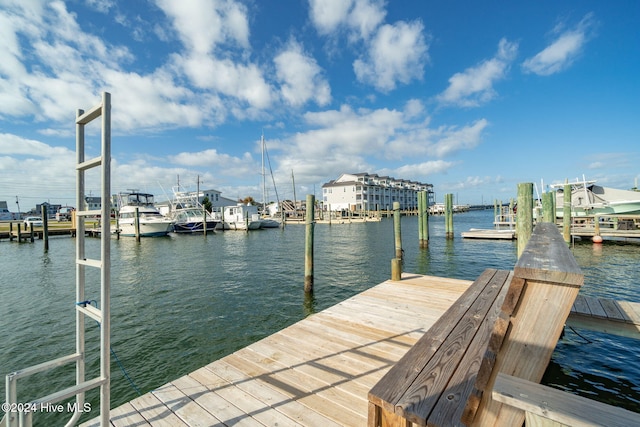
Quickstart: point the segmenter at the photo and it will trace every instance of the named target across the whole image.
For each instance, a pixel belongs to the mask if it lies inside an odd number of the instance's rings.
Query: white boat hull
[[[166,236],[173,228],[173,221],[147,221],[141,220],[139,228],[141,237],[153,237]],[[134,222],[120,222],[119,226],[120,228],[120,235],[123,236],[132,237],[136,236],[136,228]]]

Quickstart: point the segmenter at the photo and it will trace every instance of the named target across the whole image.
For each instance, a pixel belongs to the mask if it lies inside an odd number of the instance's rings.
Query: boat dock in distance
[[[624,215],[606,215],[573,217],[571,222],[570,231],[571,236],[582,238],[591,238],[595,236],[607,237],[617,239],[640,239],[640,215],[634,214],[628,214]],[[517,238],[514,220],[510,222],[506,221],[494,221],[495,229],[479,229],[473,228],[460,234],[463,238],[482,239],[499,239],[512,240]],[[562,223],[557,223],[558,227],[562,228]]]
[[[139,397],[109,412],[112,426],[276,425],[281,426],[378,426],[459,425],[522,425],[525,417],[539,426],[542,417],[567,425],[635,426],[640,416],[635,413],[538,384],[566,321],[576,315],[580,326],[603,319],[607,333],[617,333],[617,323],[624,324],[624,335],[640,338],[640,304],[603,300],[576,300],[584,276],[553,225],[539,223],[513,271],[486,270],[474,282],[462,280],[405,273],[400,280],[384,282],[357,295]],[[557,302],[544,305],[543,294]],[[82,425],[98,426],[97,418]]]

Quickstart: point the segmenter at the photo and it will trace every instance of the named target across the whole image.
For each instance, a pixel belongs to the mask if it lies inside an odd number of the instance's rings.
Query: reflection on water
[[[200,235],[171,235],[165,238],[112,240],[112,342],[114,350],[138,386],[144,393],[379,283],[390,278],[390,261],[394,254],[393,222],[386,220],[364,224],[315,225],[314,295],[304,295],[304,226],[290,225],[282,229]],[[74,352],[74,240],[67,237],[51,238],[49,252],[43,255],[42,242],[23,244],[0,242],[0,346],[0,375]],[[637,363],[638,341],[579,331],[593,342],[589,344],[569,330],[559,344],[545,381],[556,387],[597,397],[640,412],[640,368]],[[492,211],[466,213],[455,216],[456,239],[445,240],[443,217],[431,217],[429,248],[418,248],[416,216],[402,219],[404,271],[473,280],[486,268],[512,269],[516,259],[516,242],[463,240],[459,237],[460,231],[490,226]],[[596,296],[638,301],[640,245],[605,244],[598,246],[583,242],[571,249],[587,277],[582,292]],[[68,369],[21,382],[20,400],[42,396],[42,384],[51,384],[47,392],[71,384],[74,378]],[[112,406],[117,406],[137,396],[115,363],[112,367]],[[97,372],[98,329],[94,322],[87,322],[89,371]],[[94,270],[87,298],[98,300],[98,279]],[[99,257],[99,240],[87,240],[87,256]],[[88,395],[97,408],[97,392]],[[0,400],[4,401],[4,391],[1,387]]]

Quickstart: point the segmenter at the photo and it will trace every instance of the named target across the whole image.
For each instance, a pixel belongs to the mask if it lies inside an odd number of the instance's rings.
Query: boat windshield
[[[127,204],[131,206],[144,206],[153,205],[154,201],[154,197],[152,194],[140,193],[132,193],[127,195]]]

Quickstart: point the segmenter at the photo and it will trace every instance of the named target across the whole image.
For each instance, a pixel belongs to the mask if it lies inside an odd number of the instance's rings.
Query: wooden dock
[[[325,426],[367,426],[368,407],[367,393],[382,377],[423,335],[462,294],[471,285],[470,281],[404,273],[402,281],[387,281],[282,330],[251,345],[164,385],[111,411],[111,426],[200,426],[204,425]],[[624,325],[622,335],[638,337],[640,325],[640,303],[619,302],[579,296],[567,323],[577,326],[617,333],[610,327],[600,325],[598,318]],[[82,426],[96,426],[100,423],[95,418]]]
[[[268,337],[110,411],[112,426],[258,425],[273,426],[363,426],[367,424],[367,392],[408,350],[473,282],[463,280],[406,274],[400,282],[387,281],[280,331]],[[83,425],[97,426],[99,421],[93,420]]]

